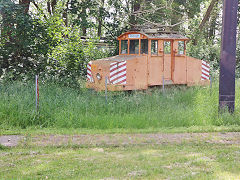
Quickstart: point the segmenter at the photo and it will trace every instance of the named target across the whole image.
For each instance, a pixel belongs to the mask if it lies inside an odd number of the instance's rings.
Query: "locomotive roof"
[[[119,40],[123,38],[125,36],[129,34],[141,34],[146,37],[144,38],[151,39],[174,39],[185,40],[189,40],[186,36],[182,35],[181,34],[177,32],[173,32],[159,31],[154,32],[148,31],[150,32],[136,31],[130,31],[125,33],[124,33],[117,38]]]
[[[180,34],[176,34],[170,33],[172,34],[168,33],[169,34],[165,33],[149,33],[147,34],[146,34],[149,39],[155,38],[162,39],[184,39],[188,40],[188,38]]]
[[[123,55],[119,56],[121,55],[117,55],[115,56],[109,57],[101,59],[95,60],[96,62],[99,61],[114,61],[119,62],[133,59],[137,57],[142,57],[138,55],[127,56],[129,55]]]

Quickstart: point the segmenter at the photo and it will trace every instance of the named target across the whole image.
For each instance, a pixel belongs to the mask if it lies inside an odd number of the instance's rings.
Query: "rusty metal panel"
[[[236,36],[237,20],[238,0],[224,0],[223,13],[223,19],[222,40],[221,52],[220,67],[219,92],[219,105],[220,109],[221,109],[227,106],[229,111],[230,112],[234,112],[235,100],[235,79],[236,57]]]

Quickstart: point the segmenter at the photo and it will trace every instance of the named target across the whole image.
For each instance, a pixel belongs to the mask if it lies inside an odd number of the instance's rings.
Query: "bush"
[[[85,78],[87,63],[91,60],[102,58],[108,56],[109,52],[104,52],[98,49],[95,44],[100,39],[94,38],[88,42],[83,42],[81,39],[81,34],[76,26],[74,27],[66,27],[61,16],[61,8],[56,10],[55,14],[46,19],[39,19],[39,16],[31,16],[23,12],[23,7],[10,3],[5,2],[0,4],[2,6],[4,17],[0,22],[2,29],[2,35],[0,39],[0,58],[2,59],[0,62],[0,81],[22,80],[26,82],[27,81],[34,78],[37,73],[46,81],[51,80],[55,80],[65,85],[78,87],[79,83],[79,79]]]

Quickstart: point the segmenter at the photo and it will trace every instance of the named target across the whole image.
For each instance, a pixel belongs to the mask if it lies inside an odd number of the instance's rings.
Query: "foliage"
[[[106,103],[104,94],[89,91],[82,89],[76,89],[68,87],[64,87],[58,84],[40,81],[40,104],[39,115],[35,111],[34,82],[25,84],[21,83],[6,84],[1,86],[0,93],[0,127],[19,127],[24,128],[34,126],[62,128],[62,127],[75,128],[102,129],[140,129],[174,127],[207,126],[216,125],[214,126],[229,125],[240,125],[238,108],[240,96],[238,92],[236,96],[236,114],[232,116],[228,114],[224,114],[224,116],[218,116],[218,85],[215,83],[213,89],[201,87],[185,88],[186,87],[167,89],[164,94],[158,89],[147,92],[149,93],[135,92],[129,94],[122,92],[108,93],[108,102]]]
[[[46,25],[39,21],[30,17],[29,15],[25,14],[22,6],[16,6],[12,3],[1,3],[1,13],[5,16],[0,23],[2,24],[0,44],[0,55],[1,59],[0,64],[0,75],[7,72],[11,72],[11,78],[15,79],[30,71],[39,72],[43,70],[46,63],[46,56],[48,52],[49,44],[48,46],[49,37],[46,31]]]
[[[211,72],[213,73],[217,73],[218,71],[220,59],[220,43],[221,43],[218,39],[218,41],[214,43],[211,41],[207,40],[203,38],[199,38],[196,46],[194,43],[194,41],[190,41],[187,45],[187,55],[210,62],[210,64],[212,68]],[[218,74],[214,74],[215,76]]]
[[[70,84],[77,85],[77,79],[84,77],[86,72],[86,65],[88,61],[108,56],[108,51],[104,52],[98,49],[95,44],[99,40],[96,38],[84,43],[81,39],[81,32],[79,31],[77,26],[73,27],[66,27],[62,18],[62,12],[64,9],[63,3],[59,2],[56,6],[54,12],[48,19],[44,19],[43,11],[39,11],[37,15],[31,15],[24,12],[24,6],[18,6],[10,1],[6,2],[1,2],[1,6],[2,21],[0,22],[3,26],[0,44],[0,56],[2,60],[0,63],[0,77],[6,81],[18,79],[21,80],[25,80],[33,78],[35,74],[40,74],[42,78],[51,79],[64,82],[67,78]]]

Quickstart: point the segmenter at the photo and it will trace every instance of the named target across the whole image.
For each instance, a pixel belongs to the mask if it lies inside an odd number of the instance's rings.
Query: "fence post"
[[[106,75],[105,80],[105,97],[106,105],[108,100],[107,97],[107,89],[108,77]]]
[[[162,89],[164,93],[164,87],[165,89],[164,85],[165,87],[164,82],[165,84],[164,80],[164,76],[162,76],[162,81],[163,85],[162,83]]]
[[[210,76],[210,95],[212,95],[212,88],[213,80],[212,76]]]
[[[36,94],[36,112],[38,112],[39,106],[39,91],[38,78],[39,78],[37,74],[35,77],[35,84],[36,88],[35,86]]]

